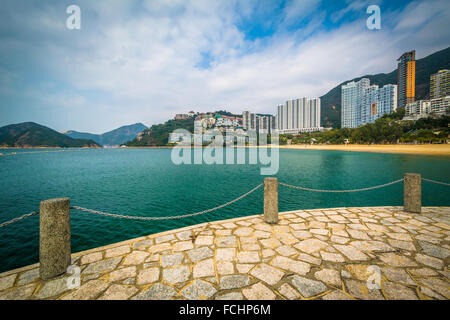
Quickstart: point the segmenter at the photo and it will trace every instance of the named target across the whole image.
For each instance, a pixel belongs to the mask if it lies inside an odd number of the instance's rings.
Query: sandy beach
[[[319,150],[332,150],[345,151],[368,152],[391,153],[416,154],[446,156],[450,156],[450,144],[434,144],[412,145],[353,145],[292,145],[280,146],[280,148],[290,149]]]

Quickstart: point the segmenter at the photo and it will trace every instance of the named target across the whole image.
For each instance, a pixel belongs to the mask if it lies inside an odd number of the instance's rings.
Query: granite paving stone
[[[14,282],[17,277],[17,274],[11,274],[13,275],[5,276],[0,278],[0,291],[3,290],[10,288],[14,285]]]
[[[119,281],[127,278],[134,277],[136,274],[136,266],[131,266],[129,267],[128,267],[120,269],[114,271],[109,274],[109,280],[113,282],[115,281]]]
[[[180,265],[183,261],[184,257],[182,253],[173,253],[175,254],[162,255],[161,258],[161,265],[163,268],[173,266]]]
[[[108,258],[122,255],[126,254],[130,252],[130,246],[128,245],[123,245],[121,246],[120,246],[106,250],[105,255],[106,258]]]
[[[193,270],[193,274],[194,278],[198,278],[211,276],[215,276],[214,260],[212,259],[206,259],[208,260],[203,260],[198,262],[194,264]]]
[[[128,285],[124,285],[114,284],[108,288],[98,299],[99,300],[126,300],[128,299],[135,294],[138,290],[136,287]]]
[[[330,285],[338,287],[341,286],[341,279],[339,271],[331,269],[322,269],[322,270],[315,272],[314,275],[316,279]]]
[[[125,265],[135,265],[142,264],[150,254],[150,253],[142,251],[137,250],[135,251],[134,251],[125,257],[123,263]]]
[[[181,292],[184,297],[190,300],[198,300],[203,299],[201,300],[207,299],[214,295],[217,291],[210,283],[200,280],[196,280],[194,283],[188,286]]]
[[[292,279],[292,283],[297,289],[303,297],[308,298],[315,296],[326,291],[327,289],[326,285],[321,282],[316,280],[312,280],[307,278],[295,275],[294,275]]]
[[[147,268],[149,269],[144,269],[139,272],[137,276],[137,279],[136,284],[141,285],[150,283],[155,282],[159,279],[160,272],[159,268]]]
[[[167,285],[161,284],[162,283],[158,283],[140,293],[131,299],[136,300],[169,300],[177,294],[177,291],[173,288]]]
[[[18,281],[18,286],[29,284],[39,279],[39,269],[37,268],[25,272],[22,274],[21,275]]]
[[[231,292],[226,294],[220,295],[219,294],[216,298],[216,300],[243,300],[243,296],[242,293],[238,292]]]
[[[235,289],[245,287],[250,284],[250,280],[249,276],[243,275],[227,275],[229,276],[224,276],[220,278],[220,289]]]
[[[275,285],[283,277],[284,273],[284,272],[264,263],[256,265],[250,272],[250,275],[260,280],[261,280],[270,285]]]
[[[184,265],[180,266],[166,269],[163,269],[163,279],[167,282],[171,284],[175,284],[187,281],[189,279],[191,272],[188,266]]]
[[[106,271],[114,270],[119,263],[122,259],[122,257],[117,257],[115,258],[111,258],[91,263],[82,271],[82,274],[95,273],[100,273]]]
[[[278,290],[280,294],[281,294],[285,297],[290,300],[298,299],[300,296],[298,292],[291,286],[287,283],[284,283]]]
[[[243,295],[249,300],[273,300],[276,298],[276,294],[266,286],[261,283],[257,283],[250,287],[251,288],[246,288],[242,290]]]
[[[388,299],[393,300],[418,300],[418,298],[415,292],[411,289],[403,285],[397,283],[389,282],[384,282],[382,286],[386,294]]]

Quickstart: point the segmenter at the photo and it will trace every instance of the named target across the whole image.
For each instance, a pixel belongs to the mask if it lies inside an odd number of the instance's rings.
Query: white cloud
[[[407,29],[415,29],[421,26],[432,19],[438,16],[441,12],[445,12],[447,10],[442,10],[444,5],[448,6],[448,1],[432,1],[428,3],[426,2],[414,1],[407,6],[403,11],[398,18],[398,22],[399,21],[394,30],[397,31]]]
[[[319,0],[293,0],[287,4],[284,10],[284,24],[288,24],[297,23],[308,17],[314,13],[321,1]]]
[[[331,14],[331,20],[335,23],[342,19],[347,13],[352,12],[363,11],[363,9],[369,7],[367,6],[372,5],[379,4],[380,1],[372,1],[368,2],[367,0],[346,0],[346,2],[347,6],[344,8],[338,11]]]

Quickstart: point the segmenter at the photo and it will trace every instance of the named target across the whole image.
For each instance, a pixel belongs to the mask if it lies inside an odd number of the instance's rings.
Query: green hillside
[[[190,118],[185,120],[168,120],[167,122],[160,124],[151,126],[150,128],[145,130],[141,140],[140,141],[136,138],[125,145],[129,146],[164,146],[168,145],[169,141],[169,134],[178,129],[185,129],[193,133],[194,129],[194,118]]]
[[[59,147],[63,148],[78,147],[100,147],[98,144],[91,140],[81,139],[74,139],[49,128],[32,122],[26,122],[24,123],[8,125],[0,128],[0,147]]]
[[[374,75],[366,75],[350,80],[345,81],[329,91],[328,93],[321,97],[321,122],[323,127],[332,127],[336,128],[340,127],[341,95],[341,87],[342,85],[351,81],[358,81],[362,78],[366,78],[370,79],[371,83],[380,86],[388,84],[397,84],[397,69],[387,74],[382,73]],[[416,61],[416,99],[424,99],[429,98],[429,89],[430,75],[437,72],[442,69],[450,69],[450,47],[447,48],[442,50]]]

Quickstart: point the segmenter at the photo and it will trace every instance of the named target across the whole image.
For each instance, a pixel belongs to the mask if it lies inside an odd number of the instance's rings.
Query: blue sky
[[[321,96],[343,81],[366,74],[389,72],[396,68],[396,60],[404,51],[416,49],[418,59],[450,45],[450,6],[448,0],[400,1],[260,0],[157,0],[51,1],[3,0],[0,16],[0,126],[27,121],[37,122],[60,131],[71,130],[101,133],[123,125],[139,122],[149,125],[162,122],[181,112],[225,109],[238,113],[247,110],[264,113],[275,113],[275,106],[292,98]],[[66,25],[66,7],[76,3],[81,9],[81,30],[67,30]],[[381,30],[370,30],[366,27],[367,7],[375,4],[381,7]]]

